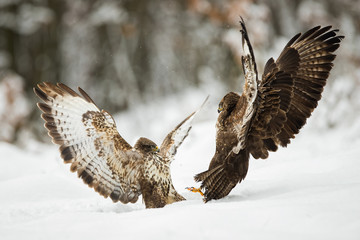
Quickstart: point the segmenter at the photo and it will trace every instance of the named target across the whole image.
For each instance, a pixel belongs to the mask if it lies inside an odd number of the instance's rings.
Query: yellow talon
[[[196,192],[195,193],[197,192],[201,194],[201,196],[205,196],[204,195],[200,188],[190,187],[186,187],[186,189],[192,192]]]

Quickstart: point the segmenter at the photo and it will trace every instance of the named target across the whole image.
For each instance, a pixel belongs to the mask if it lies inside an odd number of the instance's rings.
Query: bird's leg
[[[196,193],[197,192],[201,194],[201,196],[205,196],[204,195],[200,188],[190,187],[186,187],[186,189],[192,192]]]

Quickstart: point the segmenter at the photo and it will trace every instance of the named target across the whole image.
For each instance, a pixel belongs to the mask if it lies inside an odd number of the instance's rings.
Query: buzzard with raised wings
[[[54,144],[60,145],[61,156],[65,163],[71,163],[71,172],[77,172],[78,176],[90,187],[106,198],[109,197],[115,202],[119,201],[123,203],[135,203],[141,193],[147,208],[158,208],[174,202],[185,200],[174,188],[170,173],[170,164],[173,160],[177,150],[189,133],[192,121],[199,110],[191,114],[166,136],[160,148],[152,141],[143,137],[137,140],[133,147],[124,140],[117,130],[114,119],[107,111],[99,109],[91,98],[79,87],[80,95],[64,84],[40,83],[34,91],[38,97],[45,102],[37,104],[42,112],[42,117]]]
[[[338,30],[334,30],[331,26],[323,27],[317,26],[302,34],[297,34],[287,44],[276,61],[272,58],[268,60],[264,68],[264,72],[261,79],[258,78],[257,68],[253,51],[243,19],[240,20],[244,54],[241,59],[245,78],[245,84],[242,94],[231,92],[225,95],[219,104],[218,110],[219,114],[216,126],[216,150],[207,171],[197,174],[194,180],[202,182],[200,187],[204,192],[204,201],[223,198],[228,195],[233,188],[245,178],[247,174],[250,154],[256,159],[266,159],[270,151],[276,151],[279,146],[286,147],[304,125],[317,105],[333,64],[335,57],[334,53],[344,36],[337,35]],[[201,191],[200,189],[190,188],[194,191]]]

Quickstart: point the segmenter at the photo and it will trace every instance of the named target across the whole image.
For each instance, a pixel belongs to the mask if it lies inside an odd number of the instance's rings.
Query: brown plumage
[[[338,30],[332,30],[331,26],[323,27],[317,26],[302,34],[298,34],[291,39],[285,47],[276,61],[272,58],[266,63],[261,81],[258,78],[255,60],[246,29],[244,21],[241,19],[244,55],[242,59],[245,81],[245,85],[242,95],[232,92],[228,93],[220,102],[218,120],[216,124],[217,133],[216,138],[216,151],[210,163],[208,170],[195,176],[195,180],[202,182],[201,187],[204,191],[205,201],[222,198],[228,195],[231,190],[246,177],[250,155],[257,159],[259,158],[266,159],[270,151],[276,151],[279,145],[285,147],[304,125],[317,105],[336,56],[332,53],[339,47],[340,41],[345,37],[337,35]]]
[[[42,112],[42,117],[45,121],[45,126],[54,143],[60,145],[60,153],[65,163],[71,163],[71,172],[77,172],[78,176],[90,187],[106,198],[109,197],[115,202],[119,201],[123,203],[135,203],[142,193],[146,208],[163,207],[167,204],[179,201],[186,200],[175,189],[172,183],[170,172],[170,163],[174,159],[177,149],[187,136],[191,128],[191,124],[196,112],[191,114],[166,136],[160,148],[152,141],[146,138],[140,138],[133,147],[125,141],[117,131],[115,121],[109,113],[98,108],[90,97],[79,87],[80,95],[65,85],[60,83],[56,85],[49,83],[41,83],[34,90],[35,94],[45,102],[37,104]]]

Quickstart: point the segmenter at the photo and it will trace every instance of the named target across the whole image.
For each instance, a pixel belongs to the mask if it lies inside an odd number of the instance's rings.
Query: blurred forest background
[[[359,124],[360,100],[360,0],[296,0],[292,1],[282,0],[150,0],[0,0],[0,141],[18,143],[29,138],[40,138],[46,136],[35,104],[37,100],[31,89],[38,83],[43,81],[62,82],[73,88],[80,86],[88,92],[99,106],[113,113],[126,110],[136,105],[177,94],[191,88],[204,89],[204,93],[222,97],[228,90],[241,91],[243,78],[239,58],[241,54],[241,36],[239,32],[239,15],[244,18],[253,44],[260,74],[267,59],[271,57],[276,58],[289,39],[297,33],[305,31],[317,25],[331,25],[340,29],[340,33],[346,37],[337,52],[338,57],[325,90],[319,117],[319,126],[328,129],[343,125]]]

